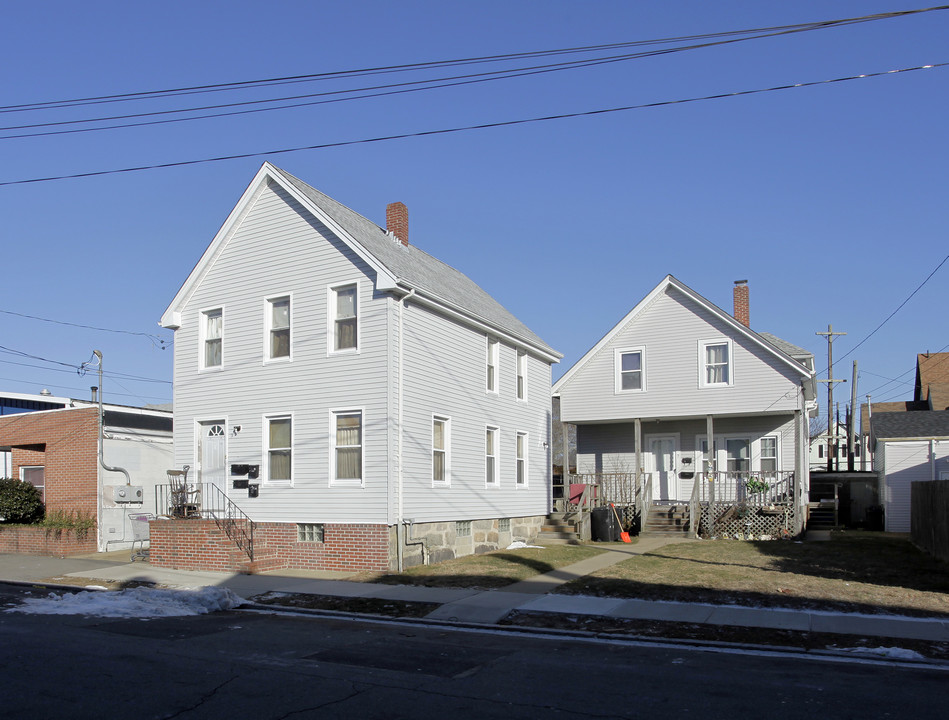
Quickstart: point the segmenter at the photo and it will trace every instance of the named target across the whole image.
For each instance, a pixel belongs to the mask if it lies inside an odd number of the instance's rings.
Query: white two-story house
[[[175,329],[174,385],[175,463],[190,466],[189,479],[205,487],[201,520],[235,506],[254,523],[257,559],[269,556],[267,567],[307,567],[338,570],[389,569],[502,547],[514,539],[531,540],[549,509],[550,365],[562,357],[467,277],[408,242],[408,212],[401,202],[388,206],[385,229],[269,163],[265,162],[160,319],[162,326]],[[213,564],[212,549],[192,563],[184,552],[157,547],[154,523],[152,562],[183,567]],[[175,544],[160,526],[158,545]],[[189,531],[184,521],[173,521],[181,533]]]
[[[746,500],[788,508],[788,518],[799,523],[806,496],[808,469],[808,415],[816,411],[814,360],[810,353],[768,334],[753,332],[748,325],[748,286],[743,280],[735,286],[736,312],[734,318],[672,276],[666,277],[554,385],[553,393],[560,398],[563,422],[577,425],[577,481],[601,484],[601,491],[633,497],[603,483],[610,478],[635,478],[637,498],[641,501],[646,490],[649,502],[685,506],[708,501],[713,484],[720,504]]]

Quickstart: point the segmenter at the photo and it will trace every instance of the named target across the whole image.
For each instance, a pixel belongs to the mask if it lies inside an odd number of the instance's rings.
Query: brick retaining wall
[[[73,530],[42,527],[12,526],[0,526],[0,553],[11,553],[58,556],[93,553],[97,551],[96,533],[94,528],[78,533]]]

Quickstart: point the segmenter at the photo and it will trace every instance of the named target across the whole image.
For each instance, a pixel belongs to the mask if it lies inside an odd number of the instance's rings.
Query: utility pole
[[[850,421],[848,427],[848,471],[851,472],[855,471],[856,436],[855,430],[857,407],[857,380],[858,374],[857,370],[858,364],[855,359],[853,362],[853,368],[851,392],[851,402]]]
[[[835,447],[836,433],[833,417],[833,384],[847,381],[844,379],[833,379],[833,362],[832,343],[836,336],[846,335],[846,332],[834,332],[830,323],[826,332],[815,332],[816,335],[827,336],[828,348],[828,379],[819,379],[818,382],[826,382],[828,386],[827,415],[828,415],[828,439],[827,470],[832,471],[835,452],[832,454],[831,450]]]

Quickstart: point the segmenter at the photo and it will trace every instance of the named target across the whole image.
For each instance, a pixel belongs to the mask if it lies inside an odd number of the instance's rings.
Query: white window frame
[[[327,355],[359,354],[361,346],[361,320],[360,316],[361,308],[360,298],[361,294],[361,283],[357,280],[348,282],[335,284],[327,288]],[[339,291],[350,289],[354,289],[354,310],[356,323],[355,336],[355,347],[350,348],[336,349],[337,298]]]
[[[43,484],[39,486],[34,485],[40,492],[41,501],[45,504],[46,500],[45,495],[45,465],[21,465],[19,468],[19,478],[21,482],[31,482],[26,480],[24,471],[31,470],[36,470],[38,469],[43,471]]]
[[[700,388],[715,388],[730,387],[734,385],[735,379],[735,362],[733,342],[730,338],[721,338],[701,340],[698,343],[698,369],[699,375],[698,379]],[[726,382],[714,383],[709,383],[707,380],[708,375],[707,362],[707,348],[716,345],[727,345],[728,360],[727,364],[728,378]]]
[[[200,323],[199,334],[200,339],[199,356],[199,370],[216,372],[221,370],[223,363],[224,316],[224,306],[217,306],[199,310]],[[221,321],[221,328],[219,340],[220,344],[220,362],[216,365],[207,365],[207,343],[213,339],[208,337],[208,320],[215,315],[220,315]]]
[[[292,293],[282,293],[265,298],[264,305],[264,335],[263,339],[264,349],[264,363],[281,363],[292,362],[293,352],[293,329],[294,325],[293,316],[295,304]],[[282,301],[287,301],[289,305],[288,320],[289,324],[288,343],[288,353],[286,356],[272,357],[272,342],[271,335],[274,331],[273,322],[273,310],[274,304]]]
[[[486,425],[484,435],[485,445],[484,449],[485,465],[484,475],[486,488],[495,488],[500,487],[500,428],[492,425]],[[493,438],[493,455],[488,455],[488,443],[487,439],[489,432]],[[489,480],[488,473],[488,457],[493,458],[493,478]]]
[[[486,361],[485,392],[491,394],[498,395],[500,382],[499,354],[500,342],[498,338],[490,336],[486,336]]]
[[[515,488],[527,488],[529,485],[529,434],[518,430],[515,434]]]
[[[295,424],[292,412],[267,414],[263,416],[262,427],[262,447],[261,480],[263,484],[272,486],[287,487],[293,485],[295,458],[295,454],[293,450],[295,444],[294,439]],[[270,427],[272,421],[290,420],[290,444],[289,448],[290,458],[290,479],[272,479],[271,474],[271,452],[275,450],[283,450],[283,448],[272,448],[270,444]]]
[[[518,402],[528,402],[528,356],[526,351],[522,350],[516,350],[515,355],[515,397]]]
[[[449,487],[451,483],[451,418],[443,415],[433,414],[432,419],[432,487]],[[435,478],[435,457],[440,451],[444,456],[444,477],[440,479]],[[444,448],[437,448],[435,444],[435,427],[436,423],[443,423],[443,434]]]
[[[347,407],[329,409],[329,485],[337,487],[365,487],[366,441],[366,416],[363,407]],[[341,479],[337,478],[337,418],[348,415],[358,415],[360,419],[360,461],[359,478],[347,478]],[[355,446],[342,446],[346,447],[357,447]]]
[[[614,350],[614,394],[642,393],[646,391],[646,355],[644,346],[638,346],[634,347],[622,348]],[[622,359],[623,355],[638,353],[640,357],[640,388],[626,389],[622,388]]]
[[[780,445],[780,436],[776,435],[764,435],[759,438],[756,443],[757,447],[757,454],[755,458],[758,471],[764,473],[772,471],[765,471],[762,466],[765,459],[772,459],[772,456],[763,456],[763,441],[768,440],[773,440],[775,449],[773,457],[775,466],[774,473],[779,473],[781,470],[780,456],[781,452]]]

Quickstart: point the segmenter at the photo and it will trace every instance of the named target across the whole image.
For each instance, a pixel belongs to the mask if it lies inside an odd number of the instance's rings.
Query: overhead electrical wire
[[[782,85],[750,90],[729,92],[696,97],[537,117],[382,136],[263,151],[232,154],[207,158],[178,161],[113,169],[8,181],[0,181],[0,187],[75,179],[187,166],[297,152],[350,146],[413,138],[434,136],[575,118],[731,98],[866,79],[945,67],[949,66],[949,61],[925,65],[822,80]]]
[[[768,37],[915,15],[928,12],[949,10],[949,4],[931,7],[804,23],[654,39],[473,57],[307,74],[156,90],[1,106],[0,113],[55,109],[88,105],[164,98],[195,94],[250,89],[278,85],[442,68],[611,50],[616,49],[720,38],[734,38],[726,42],[735,42],[748,39],[737,36],[767,33],[758,37]],[[722,43],[708,43],[691,47],[669,49],[664,52],[674,52]]]
[[[148,339],[155,345],[164,349],[167,344],[166,340],[156,335],[142,332],[114,329],[56,320],[22,313],[0,309],[0,313],[12,316],[54,324],[98,331],[144,337]]]

